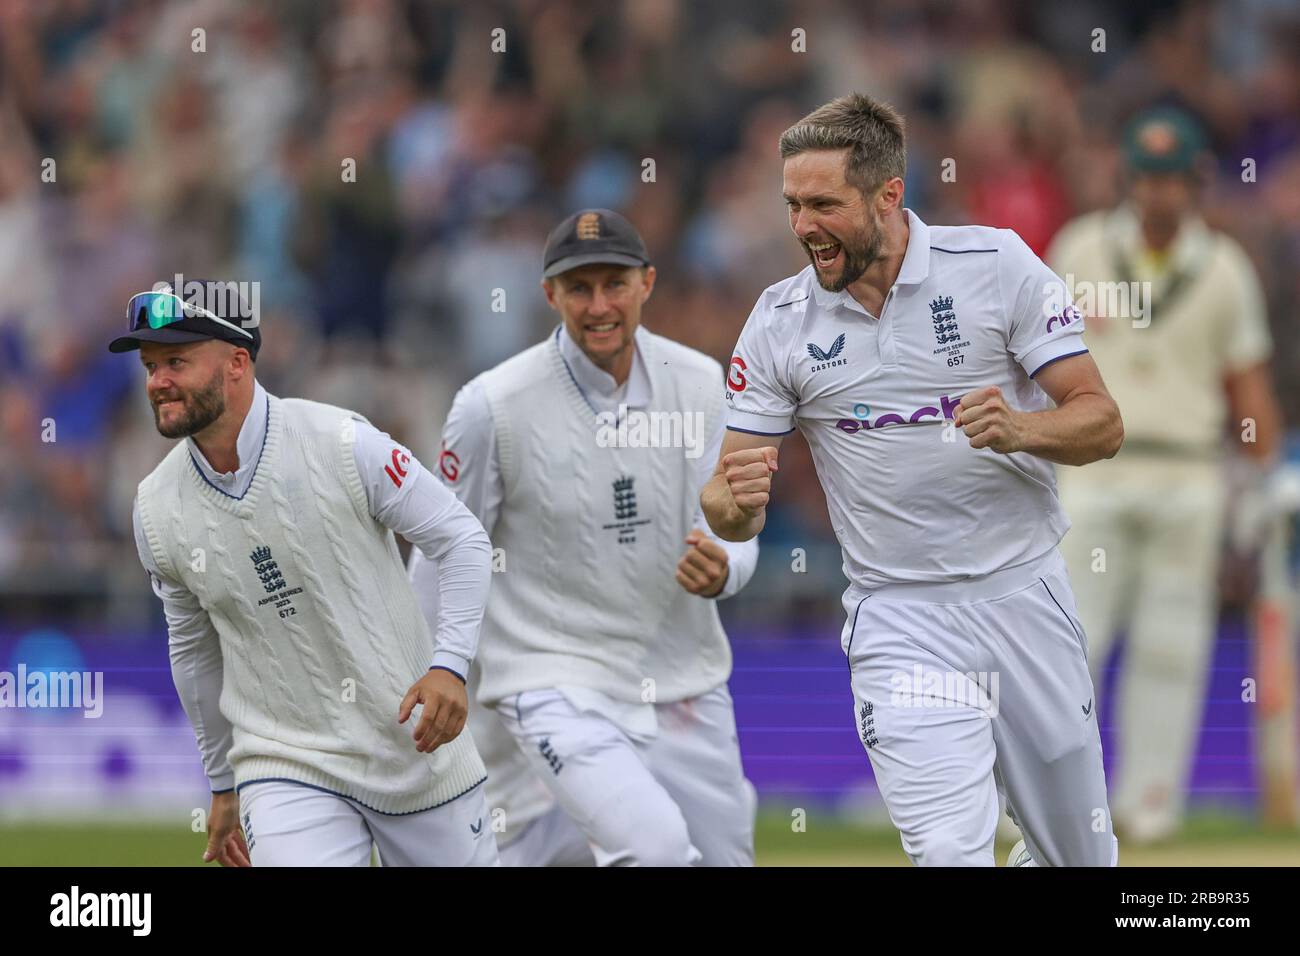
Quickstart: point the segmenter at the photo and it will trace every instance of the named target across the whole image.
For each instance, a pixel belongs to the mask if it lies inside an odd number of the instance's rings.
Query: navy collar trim
[[[579,383],[573,373],[572,369],[564,355],[563,351],[560,345],[559,337],[563,330],[562,324],[556,330],[554,341],[557,353],[575,387],[594,416],[599,413],[585,391]]]
[[[266,400],[267,426],[264,432],[263,441],[258,454],[258,458],[251,475],[248,484],[243,493],[237,496],[228,493],[213,483],[205,474],[194,457],[193,451],[189,452],[191,462],[198,475],[209,487],[226,497],[236,501],[241,501],[251,489],[257,474],[270,430],[270,419],[269,408],[270,396],[268,392]]]

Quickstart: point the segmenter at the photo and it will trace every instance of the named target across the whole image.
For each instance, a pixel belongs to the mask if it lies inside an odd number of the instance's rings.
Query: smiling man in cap
[[[488,539],[476,519],[400,445],[351,410],[270,395],[255,379],[254,365],[262,334],[243,317],[246,310],[219,304],[214,283],[186,283],[184,298],[165,285],[131,297],[126,332],[108,346],[114,352],[138,350],[158,431],[168,438],[184,438],[139,486],[132,513],[137,550],[167,617],[173,678],[197,739],[212,791],[205,860],[230,865],[369,865],[373,843],[385,865],[492,865],[498,860],[482,790],[484,767],[467,732],[465,682],[475,650],[490,575]],[[401,564],[394,531],[440,563],[436,582],[445,610],[433,640]],[[411,733],[402,727],[417,706],[424,708]]]
[[[489,765],[489,803],[503,810],[502,862],[524,866],[595,862],[599,865],[751,865],[755,795],[742,770],[728,680],[732,657],[714,603],[739,591],[753,572],[758,544],[719,543],[706,529],[697,500],[723,436],[722,369],[715,360],[644,329],[640,314],[654,287],[656,273],[636,228],[614,211],[590,208],[570,215],[550,234],[543,256],[542,291],[563,322],[544,341],[469,382],[457,395],[446,424],[440,470],[444,481],[481,520],[507,563],[492,584],[475,681],[479,704],[469,720]],[[693,448],[686,428],[664,441],[636,439],[651,420],[699,421]],[[433,567],[422,555],[412,555],[411,572],[422,598],[432,594]],[[425,610],[435,620],[439,610],[430,599]]]

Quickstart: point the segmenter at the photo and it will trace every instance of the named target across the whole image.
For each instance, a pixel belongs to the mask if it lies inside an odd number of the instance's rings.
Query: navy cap
[[[554,229],[549,236],[544,251],[544,278],[550,278],[578,267],[591,264],[612,264],[636,267],[649,265],[649,258],[644,243],[636,229],[626,218],[611,210],[596,208],[575,212]]]
[[[178,295],[170,284],[160,283],[151,291],[132,296],[127,308],[128,332],[109,342],[109,351],[119,353],[138,349],[143,341],[173,344],[219,339],[246,348],[255,362],[261,342],[259,325],[247,327],[244,322],[253,315],[234,283],[192,280],[185,283]]]

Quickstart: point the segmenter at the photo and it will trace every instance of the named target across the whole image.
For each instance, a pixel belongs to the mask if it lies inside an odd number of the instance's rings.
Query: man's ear
[[[556,287],[553,279],[543,278],[541,281],[541,286],[548,304],[551,309],[558,311],[558,306],[555,300],[555,295]]]
[[[248,373],[252,366],[251,353],[245,348],[229,343],[228,347],[230,351],[227,358],[235,379],[238,380]]]
[[[902,208],[904,193],[904,181],[899,177],[893,177],[885,182],[877,194],[875,200],[877,204],[877,211],[883,215]]]
[[[655,285],[657,273],[653,265],[642,266],[642,274],[644,292],[642,300],[643,303],[649,299]]]

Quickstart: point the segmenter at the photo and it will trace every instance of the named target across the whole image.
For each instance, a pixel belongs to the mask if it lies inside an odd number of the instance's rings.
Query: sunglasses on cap
[[[127,307],[128,332],[135,332],[144,328],[159,329],[192,317],[202,317],[219,324],[251,340],[255,339],[252,333],[238,325],[216,316],[210,311],[182,299],[172,292],[152,291],[132,295]]]

